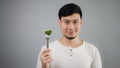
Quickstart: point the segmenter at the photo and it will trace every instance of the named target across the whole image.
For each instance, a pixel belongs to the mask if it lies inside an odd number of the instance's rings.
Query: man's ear
[[[60,26],[61,21],[59,18],[58,23]]]
[[[81,18],[80,22],[81,26],[83,24],[83,20]]]

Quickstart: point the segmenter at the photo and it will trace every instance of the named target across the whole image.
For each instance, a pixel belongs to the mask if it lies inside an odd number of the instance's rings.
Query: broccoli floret
[[[48,29],[46,31],[45,29],[45,34],[49,35],[50,36],[52,32],[52,30]]]

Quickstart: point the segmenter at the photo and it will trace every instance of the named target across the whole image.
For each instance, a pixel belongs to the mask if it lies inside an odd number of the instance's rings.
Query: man
[[[46,46],[43,46],[39,55],[37,64],[37,68],[102,68],[101,59],[101,57],[97,48],[93,45],[89,43],[84,40],[80,39],[79,36],[78,36],[83,23],[82,20],[82,12],[79,6],[73,3],[70,3],[65,5],[61,8],[60,9],[58,14],[59,16],[59,23],[63,37],[62,37],[59,39],[51,43],[50,44],[49,48],[46,48]]]

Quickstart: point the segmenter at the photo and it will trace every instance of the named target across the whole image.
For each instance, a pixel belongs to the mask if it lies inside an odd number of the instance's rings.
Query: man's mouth
[[[74,32],[66,32],[70,35],[73,35]]]

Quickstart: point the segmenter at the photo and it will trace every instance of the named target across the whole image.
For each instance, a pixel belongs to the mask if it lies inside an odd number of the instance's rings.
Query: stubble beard
[[[75,37],[71,37],[65,36],[68,40],[72,40],[76,38],[76,35]]]

